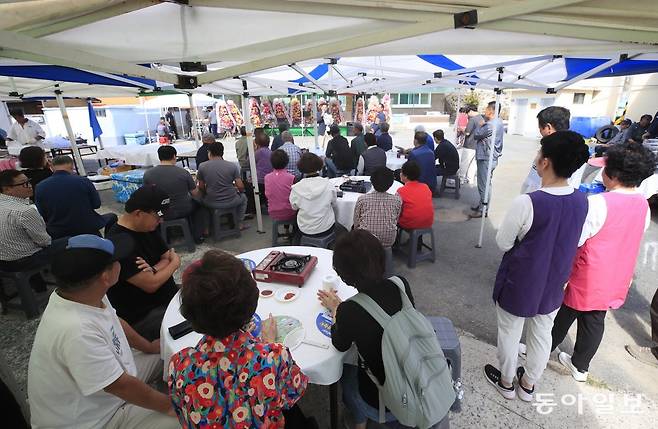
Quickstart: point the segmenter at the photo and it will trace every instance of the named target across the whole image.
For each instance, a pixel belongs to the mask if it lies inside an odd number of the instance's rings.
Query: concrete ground
[[[493,195],[490,217],[485,219],[483,248],[475,248],[481,224],[479,220],[467,220],[468,207],[476,201],[477,190],[471,185],[463,186],[461,200],[454,200],[450,194],[434,201],[436,214],[434,227],[438,258],[435,264],[425,262],[410,271],[402,259],[395,258],[395,270],[410,281],[418,308],[427,315],[441,315],[451,319],[461,334],[463,378],[465,394],[462,412],[451,416],[452,426],[458,428],[476,427],[489,428],[505,427],[540,428],[610,428],[624,425],[629,428],[651,427],[658,417],[658,369],[637,363],[624,350],[625,343],[647,345],[650,339],[649,304],[657,285],[656,281],[658,234],[658,216],[655,212],[641,248],[634,281],[626,303],[621,309],[608,313],[604,340],[590,367],[590,380],[586,383],[576,383],[556,361],[551,361],[537,389],[543,402],[554,400],[556,407],[505,400],[483,379],[482,368],[485,363],[496,363],[496,320],[491,294],[496,271],[502,255],[494,240],[496,230],[512,200],[518,193],[538,146],[536,140],[515,136],[506,136],[504,154],[494,174]],[[20,382],[24,384],[28,354],[37,321],[25,322],[19,313],[0,317],[0,343]],[[194,254],[182,254],[185,264],[212,247],[238,253],[270,245],[269,219],[265,217],[264,233],[257,232],[254,226],[238,238],[200,246]],[[328,428],[328,387],[312,385],[300,403],[306,413],[317,416],[322,428]],[[404,129],[393,134],[395,145],[410,147],[413,131]],[[103,191],[104,210],[121,211],[121,206],[113,201],[110,191]],[[561,349],[571,353],[575,334],[575,325]],[[226,159],[235,158],[232,144],[226,143]],[[306,137],[301,146],[312,146],[312,139]],[[380,427],[371,423],[370,428]]]

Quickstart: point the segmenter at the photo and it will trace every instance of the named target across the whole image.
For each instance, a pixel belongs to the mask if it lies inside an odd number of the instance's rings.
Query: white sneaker
[[[564,367],[570,371],[572,376],[576,381],[581,382],[586,382],[588,377],[588,372],[582,372],[577,369],[573,364],[571,359],[571,355],[564,352],[560,352],[558,356],[559,361]]]

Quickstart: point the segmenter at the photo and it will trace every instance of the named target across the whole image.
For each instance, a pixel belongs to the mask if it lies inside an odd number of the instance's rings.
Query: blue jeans
[[[355,424],[360,424],[370,420],[377,422],[379,419],[379,410],[370,406],[361,396],[359,392],[358,375],[358,368],[353,365],[344,364],[343,368],[343,372],[340,380],[342,391],[343,402],[350,411],[354,419]],[[392,413],[386,412],[385,418],[387,427],[401,429],[409,427],[400,424]],[[432,427],[432,429],[449,429],[449,413],[441,421]]]

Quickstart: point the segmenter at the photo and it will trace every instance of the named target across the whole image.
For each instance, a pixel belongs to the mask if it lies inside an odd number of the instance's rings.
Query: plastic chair
[[[213,240],[217,241],[227,237],[237,236],[241,236],[238,208],[236,205],[236,207],[227,209],[212,209]],[[222,216],[231,216],[228,222],[228,226],[232,224],[232,227],[222,229],[222,225],[227,225],[227,223],[221,224]]]
[[[332,230],[329,234],[319,237],[313,237],[306,235],[302,234],[300,242],[300,246],[305,246],[322,248],[329,249],[336,239],[335,231]]]
[[[461,384],[461,348],[459,338],[451,320],[445,317],[427,317],[436,332],[437,339],[450,366],[451,370],[451,375],[454,383]],[[458,395],[451,409],[453,411],[461,411],[461,400],[460,395]]]
[[[28,319],[40,315],[40,305],[37,296],[30,283],[30,279],[35,275],[40,274],[42,270],[48,268],[43,266],[29,270],[16,272],[0,271],[0,283],[4,283],[0,287],[0,299],[3,308],[2,313],[6,314],[9,308],[20,309],[23,311]],[[20,299],[20,304],[16,304],[9,302],[12,297],[5,294],[4,285],[5,280],[13,283]]]
[[[460,198],[460,186],[461,186],[459,178],[457,174],[452,175],[446,175],[442,176],[442,179],[439,191],[439,197],[442,197],[445,189],[454,189],[454,195],[457,200]],[[447,180],[450,179],[454,180],[455,186],[447,186]]]
[[[289,236],[286,234],[279,234],[279,226],[290,226],[291,228],[290,234],[293,234],[294,227],[296,219],[292,218],[287,220],[276,220],[272,219],[272,247],[280,246],[279,238]]]
[[[409,268],[415,268],[417,262],[429,260],[433,263],[435,262],[435,245],[433,229],[430,228],[426,229],[401,229],[399,233],[401,237],[402,230],[403,231],[409,234],[408,246],[408,250],[401,246],[397,248],[408,256],[408,261],[407,263]],[[418,247],[419,239],[425,235],[430,235],[431,246],[427,244],[423,241],[420,250]]]
[[[175,249],[186,247],[189,252],[193,252],[197,249],[191,231],[189,222],[187,218],[178,218],[180,219],[164,220],[160,226],[160,230],[162,238],[167,245],[171,245],[168,239],[168,230],[175,228],[180,228],[183,233],[183,242],[174,246]]]

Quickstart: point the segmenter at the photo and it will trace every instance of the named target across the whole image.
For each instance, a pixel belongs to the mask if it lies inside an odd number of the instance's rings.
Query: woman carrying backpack
[[[499,229],[496,238],[499,248],[505,252],[496,277],[493,298],[496,305],[498,334],[497,339],[499,369],[488,363],[484,368],[485,377],[505,399],[513,399],[517,396],[524,401],[532,401],[535,388],[548,362],[551,348],[551,332],[553,321],[564,299],[564,286],[569,276],[588,209],[587,196],[570,186],[567,180],[588,158],[588,149],[580,135],[570,131],[559,131],[541,139],[541,147],[535,160],[537,171],[542,180],[542,187],[537,191],[519,196],[514,200]],[[517,367],[519,347],[524,325],[527,325],[527,357],[524,367]],[[519,383],[515,392],[514,383],[515,376]]]
[[[355,429],[365,429],[368,420],[379,421],[379,394],[378,387],[371,379],[368,372],[374,376],[381,387],[385,382],[385,365],[382,352],[383,327],[361,305],[351,299],[344,302],[333,292],[326,292],[320,289],[318,296],[323,305],[332,312],[334,323],[332,327],[332,344],[340,351],[346,351],[355,343],[359,356],[359,366],[345,365],[341,379],[343,399],[353,418]],[[405,309],[405,304],[415,312],[409,303],[414,303],[408,282],[401,277],[389,279],[384,278],[385,255],[383,247],[377,238],[365,230],[353,230],[338,239],[335,245],[333,257],[334,269],[345,283],[356,288],[360,295],[365,295],[374,301],[390,317]],[[448,410],[455,398],[450,379],[442,399],[434,408],[446,410],[431,428],[449,429]],[[399,420],[389,411],[385,416],[387,422],[395,422]],[[406,297],[401,295],[403,284]],[[434,378],[437,383],[446,379]],[[387,402],[387,408],[394,410]],[[398,423],[398,427],[407,427]]]

